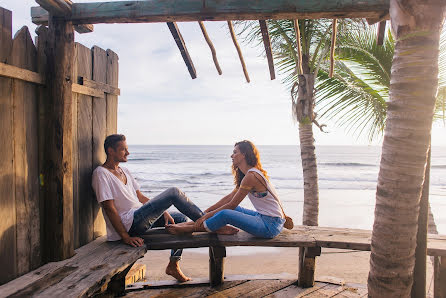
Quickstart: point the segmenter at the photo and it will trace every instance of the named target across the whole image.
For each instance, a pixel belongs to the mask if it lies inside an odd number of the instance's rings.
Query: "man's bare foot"
[[[173,277],[179,281],[180,282],[186,282],[192,279],[184,275],[179,266],[178,261],[170,261],[166,269],[165,273]]]
[[[231,235],[235,234],[239,232],[239,229],[235,228],[236,227],[228,226],[228,225],[221,228],[216,231],[217,234],[226,235]]]
[[[180,225],[176,224],[174,225],[166,225],[166,227],[165,228],[168,233],[174,235],[178,235],[191,234],[193,231],[193,225]]]

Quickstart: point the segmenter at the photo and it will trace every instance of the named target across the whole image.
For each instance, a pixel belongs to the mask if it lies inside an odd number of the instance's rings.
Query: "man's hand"
[[[130,237],[124,238],[122,240],[123,242],[134,247],[139,247],[143,245],[144,244],[144,240],[142,238],[138,237],[132,237],[128,236]]]
[[[166,211],[165,211],[163,215],[164,215],[165,222],[165,226],[166,225],[170,224],[168,223],[175,224],[175,222],[171,215]]]

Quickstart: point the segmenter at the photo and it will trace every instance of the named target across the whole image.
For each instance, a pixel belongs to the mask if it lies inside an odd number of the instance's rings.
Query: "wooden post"
[[[131,263],[126,269],[119,273],[114,276],[108,284],[106,293],[113,295],[113,297],[116,297],[125,296],[125,282],[126,276],[132,267],[134,263]]]
[[[74,51],[74,31],[72,23],[54,19],[50,15],[49,34],[49,46],[47,50],[47,82],[49,107],[46,127],[47,133],[43,175],[45,199],[44,224],[44,253],[46,261],[56,261],[68,258],[74,255],[73,234],[73,208],[72,151],[72,80],[72,70]]]
[[[300,249],[299,258],[300,256],[299,264],[299,268],[298,283],[299,287],[305,288],[314,286],[314,277],[316,261],[316,256],[320,256],[321,252],[321,247],[305,247]]]
[[[426,297],[426,277],[427,243],[428,221],[429,191],[430,176],[431,154],[431,146],[428,152],[428,156],[425,171],[425,178],[420,202],[420,206],[418,220],[417,243],[415,254],[415,263],[413,281],[411,296],[413,298]]]
[[[437,298],[446,298],[446,257],[435,257],[434,268],[434,297]]]
[[[225,247],[219,246],[210,246],[209,249],[209,271],[210,287],[214,287],[218,286],[222,284],[224,280],[224,259],[226,256],[226,251]]]

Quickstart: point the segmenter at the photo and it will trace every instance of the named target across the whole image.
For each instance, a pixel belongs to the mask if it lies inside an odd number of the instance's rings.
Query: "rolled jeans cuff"
[[[170,256],[170,261],[174,261],[177,262],[181,260],[182,259],[181,255],[179,256]]]
[[[206,223],[206,221],[203,222],[203,227],[204,227],[206,231],[211,233],[214,232],[210,229],[208,227]]]

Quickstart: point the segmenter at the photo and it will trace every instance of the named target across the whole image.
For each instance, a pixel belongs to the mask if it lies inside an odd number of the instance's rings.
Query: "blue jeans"
[[[261,214],[255,211],[237,206],[235,210],[227,209],[219,211],[213,216],[204,222],[206,230],[213,232],[226,225],[229,224],[247,232],[257,237],[266,238],[273,238],[279,234],[282,231],[285,220],[279,217],[273,217]]]
[[[177,187],[172,187],[151,199],[141,207],[135,211],[132,225],[129,231],[129,235],[133,236],[142,234],[150,228],[161,227],[165,225],[163,214],[170,206],[174,206],[182,213],[174,212],[170,213],[174,219],[176,224],[177,223],[188,221],[187,220],[186,216],[195,221],[205,214],[181,191]],[[177,260],[181,259],[182,249],[171,250],[171,260]]]

